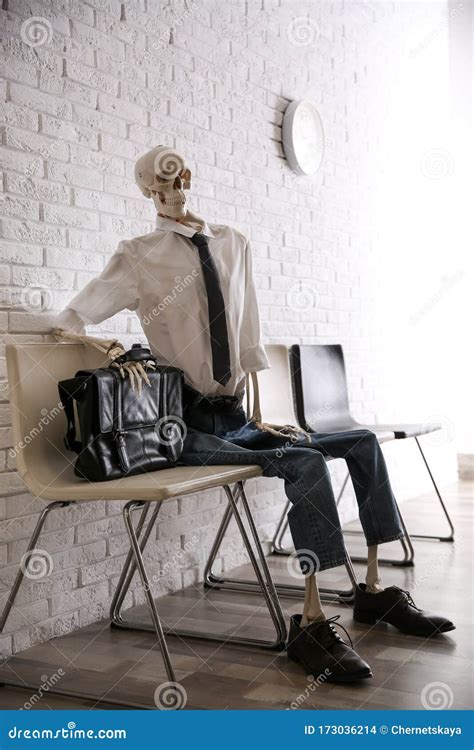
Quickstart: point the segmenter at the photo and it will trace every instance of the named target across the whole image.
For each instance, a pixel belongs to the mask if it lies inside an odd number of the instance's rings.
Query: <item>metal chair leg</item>
[[[257,583],[243,579],[220,576],[214,573],[212,568],[219,551],[221,544],[231,519],[232,514],[229,503],[225,511],[210,553],[205,570],[205,585],[211,588],[215,588],[238,592],[259,593],[259,588]],[[339,601],[350,603],[354,597],[355,587],[357,583],[352,565],[348,557],[345,565],[352,587],[348,590],[329,589],[323,587],[319,589],[322,600],[330,602]],[[301,598],[305,590],[304,586],[294,584],[276,583],[275,588],[278,595],[291,598]]]
[[[444,502],[430,467],[420,443],[419,439],[416,435],[414,438],[420,452],[423,461],[430,478],[445,517],[449,526],[450,533],[446,536],[415,533],[408,534],[403,518],[401,517],[403,529],[405,533],[405,542],[401,540],[405,555],[403,561],[395,561],[391,562],[392,565],[407,566],[413,565],[414,553],[413,546],[411,542],[411,538],[417,539],[436,540],[443,542],[454,542],[454,526],[446,506]],[[356,562],[362,558],[351,558]],[[361,533],[349,531],[345,533]]]
[[[72,504],[72,501],[58,501],[47,504],[41,512],[32,534],[26,551],[25,556],[36,548],[36,544],[44,525],[46,519],[50,512],[57,508],[62,508]],[[20,565],[14,582],[1,615],[0,618],[0,633],[2,632],[6,624],[9,615],[25,575],[24,567]]]
[[[283,545],[283,538],[288,528],[288,523],[287,516],[291,506],[291,501],[288,500],[283,511],[271,544],[271,548],[272,554],[286,556],[292,553]]]
[[[154,631],[155,631],[169,681],[176,682],[169,652],[151,588],[150,581],[148,577],[141,550],[136,533],[131,520],[131,513],[134,508],[142,507],[144,502],[131,501],[124,506],[123,515],[125,524],[129,537],[135,559],[135,563],[138,568],[145,595],[152,619]]]
[[[350,476],[349,472],[347,471],[344,479],[336,499],[336,506],[338,507],[344,493],[346,487],[349,480]]]
[[[221,544],[231,520],[233,513],[231,502],[228,502],[214,540],[204,571],[204,586],[210,588],[218,588],[223,579],[213,573],[212,568],[219,551]]]
[[[291,501],[288,500],[281,517],[271,544],[272,550],[272,554],[280,554],[284,556],[287,556],[291,554],[291,550],[289,550],[283,546],[283,538],[288,528],[288,523],[287,516],[291,506]],[[338,507],[350,476],[349,472],[347,472],[336,499],[336,506]]]
[[[388,565],[400,567],[414,567],[414,549],[399,508],[402,527],[404,532],[404,537],[399,540],[403,551],[403,557],[400,559],[381,558],[377,561],[382,565]],[[275,535],[272,542],[272,553],[284,556],[288,556],[292,554],[291,550],[283,546],[283,539],[288,527],[288,523],[287,514],[292,503],[289,500],[285,507],[277,527]],[[347,472],[336,499],[336,506],[338,506],[350,476],[349,472]],[[343,533],[361,537],[364,533],[359,530],[347,530]],[[352,562],[367,562],[367,558],[363,556],[351,556]]]
[[[454,526],[446,506],[444,502],[430,467],[423,450],[418,437],[416,435],[414,438],[431,481],[445,517],[449,526],[449,534],[446,536],[415,533],[408,534],[402,515],[401,517],[403,529],[405,533],[405,540],[400,540],[404,549],[404,559],[390,562],[390,564],[401,566],[413,566],[414,552],[411,538],[417,539],[434,540],[445,542],[454,542]],[[361,532],[353,531],[346,531],[346,533],[356,534]],[[351,558],[355,561],[361,561],[363,558]],[[385,562],[381,560],[378,562]]]
[[[258,534],[245,492],[243,482],[238,482],[239,495],[257,552],[257,556],[255,554],[237,506],[237,499],[227,485],[224,488],[246,548],[256,575],[259,586],[262,592],[276,629],[280,636],[281,644],[285,644],[287,635],[285,622],[278,596]]]
[[[250,557],[257,578],[256,589],[263,595],[274,625],[276,633],[276,639],[271,641],[264,639],[248,638],[235,635],[229,636],[175,628],[163,628],[164,635],[173,635],[212,641],[236,643],[240,645],[258,646],[271,649],[282,650],[285,646],[287,634],[283,615],[260,542],[257,545],[258,560],[254,552],[232,492],[228,486],[224,486],[229,502],[226,512],[228,519],[225,529],[234,514],[245,545]],[[147,623],[126,621],[121,612],[121,606],[125,597],[135,571],[135,562],[131,561],[127,568],[127,559],[120,580],[122,582],[120,592],[114,596],[115,604],[111,610],[113,617],[113,625],[119,628],[149,631],[155,629]],[[159,507],[156,507],[139,545],[140,553],[143,553],[148,539],[159,512]],[[252,537],[256,529],[252,530],[251,524]]]
[[[454,542],[454,526],[435,480],[418,438],[419,437],[415,437],[415,440],[430,478],[450,529],[450,534],[447,536],[429,535],[414,533],[411,534],[412,537],[422,539],[433,539],[445,542]]]
[[[400,520],[404,536],[399,540],[404,554],[402,559],[379,558],[377,563],[384,565],[390,565],[396,567],[414,567],[414,560],[415,554],[413,545],[402,515],[399,508]],[[351,555],[351,561],[356,562],[367,563],[367,557],[363,556],[355,556]],[[363,532],[358,530],[346,530],[345,533],[357,536],[363,536]]]
[[[130,587],[136,568],[134,561],[133,549],[130,546],[111,604],[110,611],[111,627],[118,625],[122,605],[125,597]],[[148,525],[143,538],[140,542],[140,547],[142,555],[154,525],[163,501],[158,501],[155,505],[152,517]],[[151,503],[147,502],[144,506],[135,531],[138,539],[139,538],[147,516]]]
[[[130,708],[150,708],[131,700],[127,702],[120,700],[109,699],[70,689],[63,689],[58,685],[48,689],[48,694],[87,700],[116,707],[120,706]],[[30,539],[25,555],[34,550],[47,517],[53,510],[75,504],[75,501],[57,501],[47,504],[41,512]],[[4,629],[25,574],[23,566],[20,566],[0,618],[0,633]],[[15,680],[8,673],[2,673],[0,680],[0,687],[10,687],[35,693],[39,690],[37,685],[29,683],[17,676]]]

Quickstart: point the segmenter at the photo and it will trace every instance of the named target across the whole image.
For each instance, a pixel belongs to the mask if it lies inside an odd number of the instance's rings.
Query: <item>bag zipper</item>
[[[125,432],[123,429],[122,416],[122,387],[121,376],[111,369],[115,380],[116,387],[114,390],[114,416],[113,420],[114,424],[113,439],[116,445],[122,469],[127,474],[130,470],[130,463],[126,449]]]

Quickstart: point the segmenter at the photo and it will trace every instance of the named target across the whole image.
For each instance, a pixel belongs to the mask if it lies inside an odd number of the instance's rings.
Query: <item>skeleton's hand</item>
[[[153,361],[147,361],[141,362],[133,361],[120,363],[114,361],[125,353],[124,347],[116,340],[105,340],[74,332],[57,328],[53,330],[53,334],[56,340],[61,342],[68,341],[83,343],[90,345],[102,352],[106,354],[111,362],[111,366],[118,368],[122,377],[130,379],[132,390],[141,395],[143,384],[150,385],[150,382],[146,370],[154,370],[155,368]]]
[[[151,385],[146,370],[155,370],[155,365],[152,361],[138,362],[134,361],[126,362],[114,362],[126,352],[121,344],[117,342],[113,342],[107,353],[111,361],[111,366],[119,369],[120,375],[124,378],[128,377],[133,391],[137,390],[138,395],[141,395],[144,383],[149,386]]]

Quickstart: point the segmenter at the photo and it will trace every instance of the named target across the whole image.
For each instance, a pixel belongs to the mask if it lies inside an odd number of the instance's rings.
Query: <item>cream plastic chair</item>
[[[289,424],[298,425],[295,413],[288,350],[285,345],[267,345],[265,349],[270,363],[270,368],[258,373],[259,399],[262,418],[267,423],[280,425]],[[240,591],[256,591],[255,583],[246,580],[217,576],[212,569],[231,519],[231,513],[227,510],[220,525],[205,571],[205,582],[210,586]],[[320,588],[321,598],[326,601],[342,600],[347,603],[353,599],[356,583],[356,578],[351,561],[348,555],[345,565],[352,587],[347,590]],[[305,589],[301,585],[276,583],[276,590],[282,596],[301,597]],[[287,514],[292,502],[288,501],[283,512],[275,537],[279,537],[281,528],[287,523]],[[291,554],[282,548],[278,550],[272,541],[272,550],[274,554]]]
[[[92,369],[104,364],[103,355],[88,346],[73,344],[28,344],[20,346],[8,345],[6,351],[14,442],[18,472],[31,493],[46,502],[29,542],[27,554],[34,550],[48,513],[77,502],[124,500],[123,516],[130,542],[130,551],[112,606],[112,620],[117,625],[127,628],[127,624],[117,613],[125,595],[124,580],[130,582],[134,571],[138,568],[153,623],[150,629],[155,632],[169,680],[175,682],[174,673],[165,638],[166,633],[282,650],[286,640],[286,628],[282,612],[244,491],[243,481],[261,475],[260,466],[226,466],[178,467],[106,482],[87,482],[74,476],[73,469],[75,456],[64,448],[65,421],[58,395],[57,381],[70,377],[79,369]],[[166,632],[161,624],[142,552],[163,502],[168,499],[222,486],[228,498],[227,512],[235,517],[258,580],[257,584],[264,598],[275,627],[276,637],[273,641],[174,629]],[[18,572],[0,619],[0,632],[3,630],[24,576],[23,564]],[[243,508],[255,547],[255,552],[242,518],[239,501]],[[149,509],[154,504],[151,521],[140,539]],[[132,522],[132,512],[141,508],[142,512],[135,528]]]

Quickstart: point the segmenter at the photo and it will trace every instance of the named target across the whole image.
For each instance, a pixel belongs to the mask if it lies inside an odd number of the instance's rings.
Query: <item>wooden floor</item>
[[[338,604],[325,605],[327,616],[341,614],[340,622],[349,630],[357,650],[371,665],[374,677],[359,685],[312,684],[297,664],[289,662],[286,654],[180,638],[168,638],[169,645],[178,680],[186,692],[188,709],[282,709],[297,706],[303,709],[319,708],[352,709],[419,709],[426,702],[440,697],[446,708],[470,708],[472,704],[472,534],[471,513],[473,497],[473,484],[463,483],[444,491],[444,495],[453,516],[458,533],[455,544],[416,540],[416,568],[383,567],[384,585],[395,584],[411,590],[418,606],[448,615],[458,628],[450,634],[428,640],[402,635],[389,626],[364,626],[353,622],[351,609]],[[36,709],[71,708],[155,707],[155,691],[166,679],[153,635],[145,632],[111,630],[105,620],[25,651],[10,659],[0,672],[0,678],[34,686],[61,669],[64,673],[56,685],[59,690],[102,697],[117,704],[44,694],[33,699]],[[271,637],[272,629],[262,601],[255,596],[214,591],[205,595],[197,586],[163,598],[159,602],[160,615],[167,624],[229,633],[252,634]],[[409,530],[428,533],[445,528],[432,494],[404,504],[403,510]],[[0,691],[0,708],[19,708],[31,699],[33,690],[2,687]],[[347,587],[343,568],[321,574],[321,584]],[[270,561],[275,580],[289,580],[285,558],[271,557]],[[286,616],[302,610],[301,602],[283,598],[282,603]],[[348,536],[348,545],[354,553],[363,548],[354,537]],[[385,545],[384,553],[399,555],[399,544]],[[143,617],[145,612],[134,610],[129,616]],[[356,568],[363,578],[363,565]]]

